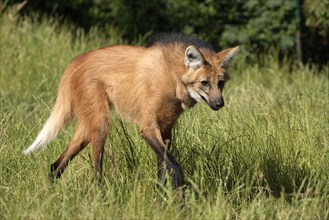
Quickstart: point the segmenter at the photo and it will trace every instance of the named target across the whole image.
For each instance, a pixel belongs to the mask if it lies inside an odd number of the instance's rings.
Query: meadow
[[[172,152],[181,164],[186,180],[187,187],[183,206],[175,200],[174,192],[169,183],[164,187],[165,195],[156,188],[156,159],[154,154],[142,139],[136,126],[125,122],[116,114],[111,115],[112,120],[111,133],[105,148],[104,165],[104,182],[100,186],[93,183],[91,151],[88,147],[71,162],[61,179],[52,185],[48,178],[49,167],[64,149],[72,134],[74,125],[70,125],[43,151],[31,156],[24,156],[22,152],[34,139],[48,117],[55,99],[59,80],[65,68],[74,57],[86,51],[104,46],[123,42],[115,38],[104,38],[95,28],[85,35],[81,30],[73,30],[70,25],[47,19],[23,18],[18,19],[14,11],[0,12],[0,76],[0,219],[189,219],[329,219],[329,213],[329,66],[319,68],[313,65],[302,66],[294,64],[288,59],[279,62],[274,51],[260,57],[258,62],[248,62],[243,51],[231,67],[231,80],[227,83],[224,93],[226,106],[216,113],[203,104],[183,113],[175,128]]]

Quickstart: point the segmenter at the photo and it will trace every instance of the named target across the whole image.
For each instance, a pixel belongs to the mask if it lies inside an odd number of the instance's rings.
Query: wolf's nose
[[[217,107],[218,109],[223,107],[224,105],[224,100],[222,99],[218,99],[220,100],[217,100],[215,104],[216,105],[216,109]]]

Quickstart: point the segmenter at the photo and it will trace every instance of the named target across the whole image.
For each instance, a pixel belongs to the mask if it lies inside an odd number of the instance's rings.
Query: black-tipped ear
[[[189,68],[191,68],[195,70],[199,69],[203,64],[204,62],[204,58],[200,51],[193,46],[188,46],[185,52],[185,65]]]
[[[234,56],[239,52],[240,48],[239,46],[236,47],[224,50],[218,53],[217,56],[219,56],[221,61],[220,64],[221,67],[223,68],[227,68],[229,65]]]

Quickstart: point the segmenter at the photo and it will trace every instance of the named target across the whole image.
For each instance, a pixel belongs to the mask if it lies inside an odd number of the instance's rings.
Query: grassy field
[[[188,184],[183,207],[175,201],[170,185],[165,188],[168,196],[163,196],[156,188],[156,170],[155,155],[140,137],[138,127],[123,122],[117,115],[113,115],[111,135],[106,145],[104,163],[104,185],[96,186],[93,182],[91,153],[89,147],[71,162],[62,179],[51,185],[48,179],[49,166],[64,149],[73,132],[72,124],[45,150],[33,156],[24,156],[21,151],[31,144],[47,118],[54,102],[59,80],[64,69],[73,57],[85,51],[118,42],[118,39],[104,39],[94,31],[87,35],[81,34],[78,29],[73,37],[67,25],[48,20],[37,22],[30,18],[21,19],[18,23],[14,13],[0,12],[0,50],[1,95],[0,103],[0,219],[36,218],[41,219],[107,219],[111,218],[130,219],[296,219],[329,219],[329,213],[329,79],[329,66],[319,69],[313,66],[299,67],[280,63],[271,55],[263,57],[261,64],[246,62],[242,53],[231,69],[232,80],[228,83],[224,94],[226,106],[218,112],[213,112],[206,106],[200,105],[184,113],[175,128],[172,152],[181,163]]]

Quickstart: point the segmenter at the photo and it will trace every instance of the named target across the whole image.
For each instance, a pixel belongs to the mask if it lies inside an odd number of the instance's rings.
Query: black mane
[[[185,45],[193,45],[199,48],[202,48],[207,49],[211,51],[215,51],[213,47],[209,44],[203,41],[198,38],[197,37],[179,33],[162,33],[164,34],[159,34],[154,36],[147,44],[146,47],[150,47],[154,45],[166,45],[178,43],[181,43]]]

